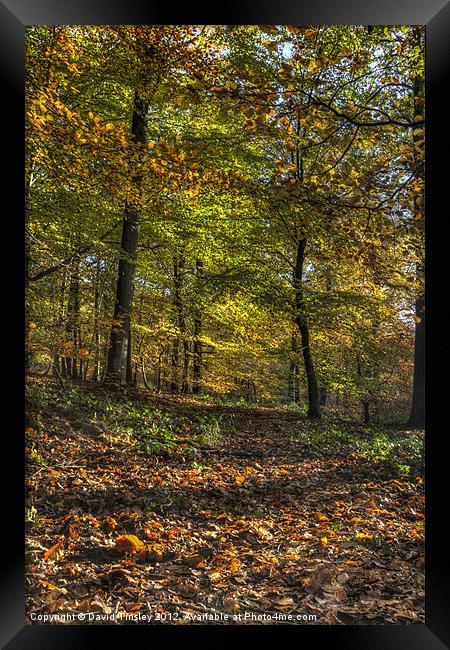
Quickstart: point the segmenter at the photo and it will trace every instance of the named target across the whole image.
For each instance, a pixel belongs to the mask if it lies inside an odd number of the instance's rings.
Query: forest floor
[[[29,622],[152,624],[403,624],[424,622],[424,557],[423,434],[392,427],[376,428],[335,420],[315,423],[288,409],[222,407],[190,397],[159,395],[142,389],[108,395],[101,386],[89,384],[63,389],[51,378],[29,378],[27,390],[27,610]],[[67,614],[66,620],[43,618]]]

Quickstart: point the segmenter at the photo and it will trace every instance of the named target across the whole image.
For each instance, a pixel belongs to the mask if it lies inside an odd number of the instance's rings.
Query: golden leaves
[[[251,118],[246,118],[243,123],[243,127],[248,131],[253,130],[257,127],[257,121]]]
[[[115,542],[115,546],[117,550],[121,552],[132,553],[136,553],[146,549],[146,545],[137,537],[134,535],[123,535],[116,538]]]

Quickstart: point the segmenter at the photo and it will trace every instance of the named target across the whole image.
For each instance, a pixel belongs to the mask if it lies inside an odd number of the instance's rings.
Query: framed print
[[[6,352],[18,348],[4,368],[10,406],[25,387],[24,401],[13,408],[24,437],[8,430],[5,463],[2,641],[4,648],[77,648],[104,635],[157,634],[157,640],[185,643],[207,634],[227,641],[294,630],[303,642],[325,642],[337,648],[443,648],[449,646],[445,456],[440,450],[444,430],[435,421],[445,406],[445,382],[436,379],[446,338],[440,244],[444,245],[446,166],[437,161],[449,117],[442,93],[448,60],[449,9],[445,1],[298,5],[264,3],[199,12],[193,7],[175,14],[143,4],[5,1],[1,4],[5,129],[13,143],[6,150],[7,194],[17,198],[7,213],[18,266],[5,279],[4,320],[16,306],[25,327],[13,327],[4,339]]]

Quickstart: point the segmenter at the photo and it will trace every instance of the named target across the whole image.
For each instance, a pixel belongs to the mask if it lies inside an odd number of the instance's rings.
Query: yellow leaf
[[[41,587],[42,586],[45,587],[52,591],[56,590],[60,590],[60,588],[54,585],[47,581],[43,580],[42,579],[39,583]]]
[[[243,123],[243,127],[248,130],[252,130],[252,129],[256,128],[257,124],[255,120],[251,119],[245,119]]]
[[[233,558],[233,559],[231,562],[229,567],[231,571],[237,571],[240,567],[241,563],[239,559],[237,558]]]
[[[247,477],[245,476],[237,476],[235,480],[235,481],[237,484],[241,484],[245,481]]]
[[[134,553],[145,549],[145,545],[140,539],[133,535],[123,535],[116,538],[115,543],[116,549],[122,552]]]
[[[155,544],[148,545],[147,549],[149,553],[158,557],[162,557],[163,553],[162,547],[160,544],[154,543]]]
[[[356,538],[367,539],[371,539],[374,537],[371,535],[369,535],[365,533],[356,533]]]

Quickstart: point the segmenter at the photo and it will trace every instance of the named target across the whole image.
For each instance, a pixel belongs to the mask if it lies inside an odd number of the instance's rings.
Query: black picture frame
[[[325,643],[334,649],[366,648],[370,650],[386,650],[407,647],[411,650],[431,650],[450,647],[449,564],[446,499],[447,495],[447,459],[441,448],[448,431],[436,423],[439,409],[445,409],[446,379],[438,380],[433,375],[443,363],[441,341],[445,341],[447,320],[443,316],[442,292],[437,282],[445,271],[446,257],[438,250],[441,243],[448,247],[448,241],[442,230],[448,218],[445,212],[448,169],[438,157],[448,130],[449,116],[448,102],[444,101],[444,77],[448,68],[450,35],[450,4],[442,0],[343,0],[337,3],[332,0],[319,0],[295,3],[289,0],[244,2],[200,10],[191,3],[170,13],[168,6],[129,0],[2,0],[0,4],[0,57],[4,91],[2,103],[6,112],[2,130],[12,136],[12,147],[4,147],[5,171],[3,175],[5,194],[13,198],[12,208],[3,211],[4,220],[11,229],[15,244],[12,266],[3,266],[6,278],[3,319],[9,322],[7,347],[14,352],[8,365],[7,410],[15,413],[13,428],[4,427],[3,476],[6,480],[2,503],[3,540],[6,547],[2,554],[5,565],[1,577],[0,641],[9,650],[51,648],[81,648],[90,642],[105,643],[105,635],[114,634],[114,648],[121,645],[139,632],[147,635],[147,643],[204,641],[241,642],[259,642],[261,633],[270,644],[270,636],[279,643],[290,626],[101,626],[25,625],[24,532],[24,481],[23,398],[23,330],[19,325],[23,320],[23,189],[22,176],[23,162],[24,70],[24,34],[26,25],[37,24],[390,24],[426,24],[426,99],[427,121],[426,159],[427,340],[426,493],[426,625],[320,626],[294,626],[299,642],[309,644]],[[7,452],[6,441],[13,443]],[[10,304],[15,315],[10,317]]]

